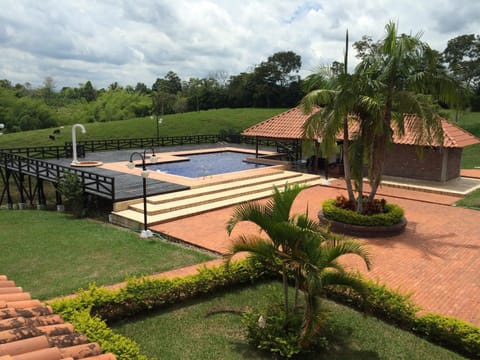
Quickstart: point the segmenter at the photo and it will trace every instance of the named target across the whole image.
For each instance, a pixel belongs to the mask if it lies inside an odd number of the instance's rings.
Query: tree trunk
[[[308,349],[312,342],[312,340],[315,335],[315,318],[316,314],[315,311],[316,305],[316,301],[315,296],[311,294],[309,289],[304,289],[305,295],[305,305],[304,314],[302,322],[302,330],[300,336],[300,346],[304,349]]]
[[[350,144],[349,138],[348,119],[349,118],[345,117],[343,127],[343,155],[344,173],[344,177],[348,195],[349,201],[355,201],[355,198],[351,181],[350,163],[349,156],[349,142]]]
[[[391,99],[386,101],[386,107],[383,122],[383,129],[382,133],[375,136],[372,145],[370,171],[371,191],[368,200],[373,201],[376,195],[379,186],[381,182],[385,161],[387,146],[392,136],[391,121],[391,115],[392,103]]]
[[[284,291],[284,310],[286,318],[288,318],[288,302],[289,304],[288,295],[288,278],[285,264],[283,262],[282,264],[282,276]]]

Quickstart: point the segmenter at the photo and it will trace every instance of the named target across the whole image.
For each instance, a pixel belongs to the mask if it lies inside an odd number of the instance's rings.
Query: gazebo
[[[388,151],[383,175],[443,182],[459,177],[462,154],[464,147],[480,143],[480,139],[445,119],[441,119],[443,131],[443,144],[434,139],[418,138],[416,127],[420,125],[417,118],[411,115],[406,115],[404,120],[406,132],[402,135],[394,128],[393,143]],[[302,141],[302,127],[305,122],[312,114],[305,114],[298,106],[257,124],[245,130],[241,135],[263,138],[276,139],[280,141]],[[327,166],[343,160],[340,153],[327,160]],[[354,134],[358,129],[358,123],[350,122],[349,134]],[[342,133],[337,140],[340,144],[343,140]],[[313,112],[320,111],[316,107]]]

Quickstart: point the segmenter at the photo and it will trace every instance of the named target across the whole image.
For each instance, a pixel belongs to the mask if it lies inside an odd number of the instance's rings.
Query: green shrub
[[[327,289],[326,296],[331,299],[370,314],[387,322],[407,330],[411,328],[415,321],[416,313],[421,309],[411,301],[411,294],[402,294],[399,292],[388,289],[385,285],[380,284],[371,280],[362,279],[368,291],[368,296],[364,299],[357,293],[341,287],[332,287]]]
[[[384,205],[386,212],[372,215],[363,215],[351,210],[339,208],[340,207],[335,206],[336,199],[328,199],[323,202],[322,207],[323,215],[330,220],[352,225],[371,226],[388,226],[397,224],[401,222],[404,216],[404,212],[402,208],[397,205],[388,203]]]
[[[96,342],[100,345],[103,351],[114,353],[116,356],[117,360],[148,360],[148,357],[141,354],[138,344],[134,341],[115,332],[109,328],[103,320],[97,317],[92,317],[90,314],[89,308],[84,309],[72,312],[67,316],[63,314],[65,320],[73,324],[76,330],[86,335],[89,340]]]
[[[81,179],[76,173],[71,171],[67,171],[59,181],[58,188],[59,192],[65,197],[67,205],[72,212],[74,217],[79,218],[84,215],[84,185]]]
[[[108,290],[102,287],[91,286],[86,290],[79,293],[77,297],[53,301],[50,305],[68,321],[94,341],[99,342],[103,349],[116,354],[119,359],[145,359],[140,355],[135,355],[137,351],[134,344],[121,337],[114,336],[101,319],[107,320],[118,320],[147,310],[156,308],[237,285],[251,283],[278,275],[259,262],[245,261],[232,263],[229,267],[224,266],[202,269],[198,274],[176,279],[153,279],[149,278],[129,279],[126,287],[118,290]],[[480,358],[480,329],[463,321],[433,314],[417,317],[418,307],[411,301],[410,296],[401,294],[373,281],[362,279],[370,293],[364,301],[357,293],[338,287],[328,287],[325,293],[327,297],[375,316],[406,330],[412,331],[432,342],[472,358]],[[296,352],[293,342],[296,335],[289,334],[282,340],[275,340],[273,335],[266,338],[263,346],[267,347],[267,342],[287,356]],[[258,324],[259,313],[251,312],[251,317],[247,317],[247,322]],[[277,331],[279,319],[274,317],[272,335]],[[326,340],[321,338],[317,345],[322,346],[326,344]],[[260,337],[252,332],[251,337]]]
[[[430,341],[469,357],[479,359],[480,357],[480,329],[460,320],[436,314],[427,314],[417,318],[414,326],[413,331]]]
[[[126,287],[116,290],[110,290],[92,285],[86,290],[80,291],[76,297],[59,299],[50,303],[55,312],[61,314],[66,321],[70,322],[80,331],[86,334],[90,340],[98,342],[104,350],[114,353],[118,359],[132,359],[145,360],[144,356],[139,353],[138,346],[133,341],[116,334],[107,327],[104,320],[115,321],[151,309],[174,303],[203,294],[211,293],[216,290],[245,283],[251,283],[267,275],[273,276],[261,263],[246,260],[239,262],[231,263],[228,267],[224,266],[200,269],[198,274],[185,277],[172,279],[134,278],[128,279]]]
[[[259,311],[251,309],[244,313],[242,321],[247,329],[247,338],[249,343],[256,348],[261,350],[266,351],[288,358],[300,353],[302,349],[300,345],[300,334],[302,317],[291,310],[287,318],[283,309],[283,305],[276,305],[272,304],[264,310]]]

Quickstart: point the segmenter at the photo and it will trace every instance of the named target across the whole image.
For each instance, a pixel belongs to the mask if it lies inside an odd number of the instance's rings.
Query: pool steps
[[[244,179],[171,193],[147,197],[147,221],[149,226],[205,212],[238,204],[246,201],[250,201],[268,197],[272,195],[273,185],[281,189],[287,184],[302,184],[309,186],[321,184],[321,176],[290,171],[280,171],[274,174],[267,174],[253,178]],[[136,202],[130,202],[127,209],[112,212],[110,219],[112,223],[129,228],[140,229],[143,225],[143,200],[138,198]]]

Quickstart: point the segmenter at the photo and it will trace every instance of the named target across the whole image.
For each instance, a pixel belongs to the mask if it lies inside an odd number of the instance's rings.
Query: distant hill
[[[220,109],[176,114],[163,116],[163,122],[158,128],[160,136],[202,135],[207,134],[218,134],[223,131],[232,133],[239,132],[257,123],[267,119],[286,110],[282,109],[238,108],[240,109]],[[119,121],[90,123],[83,123],[86,129],[86,134],[76,133],[77,140],[153,137],[157,137],[157,122],[155,118],[145,117]],[[56,145],[62,145],[66,141],[71,141],[71,126],[53,128],[0,135],[0,148],[26,147]]]

